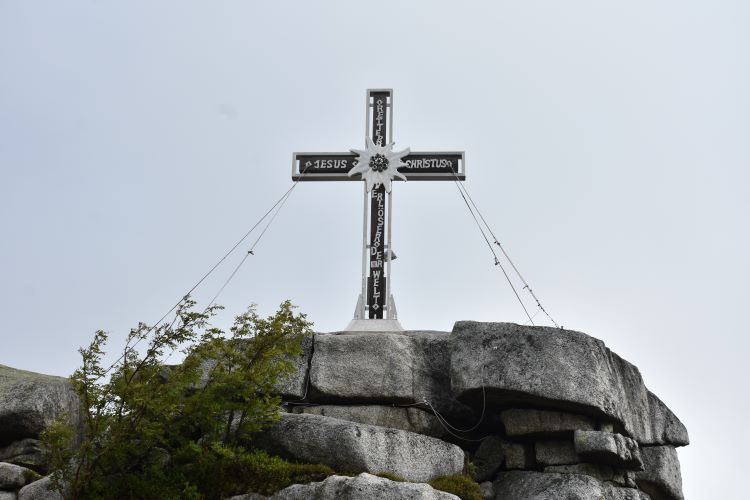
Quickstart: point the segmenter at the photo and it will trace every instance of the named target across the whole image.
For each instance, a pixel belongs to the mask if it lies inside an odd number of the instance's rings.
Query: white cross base
[[[402,333],[404,330],[400,323],[397,319],[353,319],[347,326],[345,330],[338,334],[366,333],[370,332],[393,333]]]

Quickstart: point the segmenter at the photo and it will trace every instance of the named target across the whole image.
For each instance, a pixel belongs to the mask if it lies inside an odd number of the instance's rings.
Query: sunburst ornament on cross
[[[394,153],[393,149],[394,143],[392,142],[384,146],[379,146],[368,136],[366,140],[366,150],[351,149],[350,151],[358,156],[356,160],[356,165],[348,173],[348,177],[359,173],[366,184],[366,190],[369,192],[380,185],[384,187],[387,193],[391,192],[393,178],[397,177],[405,181],[408,178],[397,169],[409,166],[402,160],[411,153],[409,148]]]

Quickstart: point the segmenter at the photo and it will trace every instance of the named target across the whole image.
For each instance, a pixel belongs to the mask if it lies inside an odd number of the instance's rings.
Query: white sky
[[[3,319],[0,364],[66,376],[79,364],[76,348],[89,342],[95,328],[110,330],[116,349],[130,326],[158,319],[289,186],[291,152],[344,150],[364,144],[364,93],[367,87],[394,87],[396,148],[466,151],[469,190],[546,308],[566,327],[590,333],[640,368],[646,382],[685,422],[694,444],[680,450],[686,498],[740,499],[749,400],[747,388],[748,232],[750,164],[750,6],[741,1],[381,2],[377,8],[361,2],[0,2],[0,309]],[[289,297],[324,331],[342,329],[351,318],[359,286],[362,189],[357,183],[307,183],[299,185],[281,215],[220,300],[232,315],[254,301],[265,314]],[[405,328],[449,330],[460,319],[524,322],[523,314],[492,260],[452,183],[410,183],[395,186],[393,292]],[[230,271],[240,253],[195,295],[210,299]]]

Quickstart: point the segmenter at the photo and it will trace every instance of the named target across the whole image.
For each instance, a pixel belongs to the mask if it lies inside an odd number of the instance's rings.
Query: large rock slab
[[[495,407],[530,406],[572,411],[615,420],[627,434],[641,443],[653,443],[668,437],[682,434],[679,430],[654,428],[658,425],[675,425],[674,419],[668,418],[653,423],[649,396],[638,369],[608,349],[603,342],[580,332],[546,327],[525,326],[509,323],[484,323],[469,321],[456,322],[450,337],[451,355],[451,381],[453,389],[461,401],[470,403],[476,408],[481,398],[483,384],[486,388],[488,401]]]
[[[391,333],[374,333],[370,334],[334,335],[316,335],[314,353],[311,364],[310,379],[312,391],[312,400],[316,402],[389,403],[416,403],[413,369],[417,362],[412,339],[406,335]]]
[[[685,446],[689,444],[689,436],[686,428],[673,412],[655,395],[649,391],[648,393],[649,409],[649,421],[651,426],[650,439],[641,439],[640,443],[646,445],[658,445],[667,444],[675,446]]]
[[[527,409],[511,409],[501,412],[500,416],[507,436],[517,438],[571,438],[575,430],[593,430],[596,423],[594,419],[588,416],[580,415],[564,412]]]
[[[445,433],[445,429],[434,415],[413,407],[402,407],[375,405],[353,405],[349,406],[331,405],[320,405],[316,406],[300,406],[293,408],[292,413],[320,415],[355,422],[403,430],[436,437],[442,437]]]
[[[579,464],[557,465],[544,467],[544,472],[584,475],[592,477],[603,482],[611,482],[623,486],[635,488],[636,484],[634,480],[634,472],[620,469],[616,469],[607,465],[588,463],[577,463]]]
[[[8,463],[0,462],[0,490],[16,491],[30,482],[39,477],[32,471],[23,467]]]
[[[278,492],[267,498],[271,500],[360,500],[364,499],[381,500],[459,500],[459,497],[449,493],[434,489],[428,484],[396,482],[369,474],[363,473],[355,477],[339,476],[331,476],[320,482],[314,483],[293,485]],[[256,495],[244,495],[235,497],[228,500],[256,500],[267,497]]]
[[[437,476],[461,473],[464,465],[464,453],[459,447],[434,438],[406,431],[350,422],[317,415],[283,413],[278,423],[253,439],[253,444],[275,454],[303,462],[326,464],[339,471],[380,473],[386,472],[398,475],[409,481],[428,481]]]
[[[446,332],[411,331],[400,333],[375,332],[371,333],[316,335],[310,373],[311,401],[316,403],[379,404],[420,403],[427,400],[441,413],[453,419],[453,424],[472,420],[473,416],[470,409],[457,401],[451,391],[449,337]]]
[[[641,455],[643,460],[644,470],[636,473],[635,480],[639,488],[646,492],[655,500],[683,500],[682,484],[680,466],[676,450],[671,446],[641,447]]]
[[[496,500],[605,500],[649,500],[647,496],[635,489],[618,487],[586,475],[572,474],[544,473],[529,471],[511,471],[498,473],[498,478],[495,482]]]
[[[64,496],[59,492],[53,488],[50,476],[48,476],[31,483],[23,487],[18,493],[18,500],[64,500]]]
[[[641,470],[643,466],[638,443],[631,439],[615,433],[595,431],[576,431],[574,435],[575,452],[583,459],[582,461],[598,463],[630,469]]]
[[[581,462],[571,441],[559,440],[546,440],[535,442],[535,453],[536,461],[541,465],[560,465],[575,464]]]
[[[81,413],[81,404],[68,379],[19,370],[0,365],[0,446],[6,446],[12,442],[26,438],[37,438],[44,429],[59,417],[67,415],[75,427],[79,425]]]

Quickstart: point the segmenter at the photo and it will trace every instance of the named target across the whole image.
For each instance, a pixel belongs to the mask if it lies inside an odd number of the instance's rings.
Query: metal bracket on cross
[[[362,256],[362,291],[358,299],[353,319],[346,328],[346,332],[383,331],[402,331],[391,291],[391,263],[395,258],[391,243],[392,182],[401,180],[418,181],[465,181],[464,152],[411,152],[408,148],[401,151],[393,151],[393,89],[368,89],[366,104],[366,150],[353,149],[348,152],[310,153],[293,153],[292,180],[297,181],[364,181],[363,251]]]

